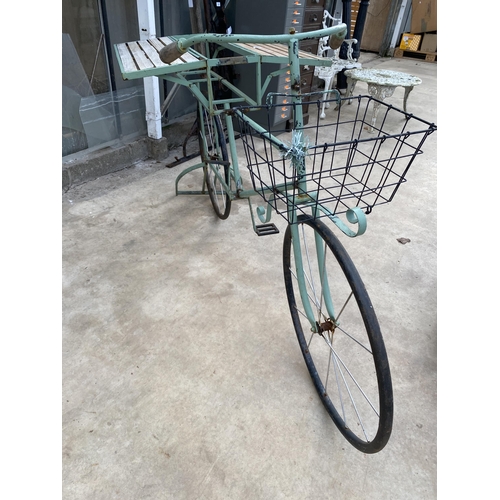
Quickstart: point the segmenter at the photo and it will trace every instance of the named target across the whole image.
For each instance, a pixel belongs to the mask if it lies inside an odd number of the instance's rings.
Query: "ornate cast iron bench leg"
[[[403,102],[403,108],[404,112],[407,112],[407,100],[410,93],[413,89],[415,87],[411,86],[407,86],[406,88],[405,86],[405,90]]]
[[[390,86],[384,85],[372,84],[368,84],[368,91],[371,96],[381,101],[388,97],[391,97],[394,93],[396,87],[391,85]],[[373,111],[371,123],[371,127],[368,131],[372,132],[376,122],[378,113],[380,107],[380,103],[376,101],[373,101]]]

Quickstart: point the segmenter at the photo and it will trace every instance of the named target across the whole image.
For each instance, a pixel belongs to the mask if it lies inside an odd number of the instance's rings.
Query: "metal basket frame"
[[[234,108],[247,164],[254,190],[281,215],[290,223],[301,213],[316,218],[345,213],[356,207],[368,215],[375,206],[391,202],[401,184],[406,181],[406,175],[416,156],[422,153],[422,146],[429,134],[436,130],[435,125],[370,96],[358,96],[341,99],[330,99],[326,101],[330,105],[329,120],[320,120],[320,108],[324,100],[308,101],[309,108],[316,106],[317,111],[312,123],[299,128],[277,130],[271,125],[277,106],[291,111],[291,117],[295,116],[296,103]],[[251,118],[252,110],[267,110],[267,127],[258,126]],[[372,127],[370,108],[376,103],[379,107],[379,124]]]

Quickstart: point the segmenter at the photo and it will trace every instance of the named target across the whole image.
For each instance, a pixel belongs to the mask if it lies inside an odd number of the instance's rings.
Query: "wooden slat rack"
[[[158,76],[178,72],[182,64],[184,69],[196,69],[205,67],[205,57],[193,50],[190,49],[178,59],[170,64],[166,64],[161,61],[159,57],[160,50],[165,46],[176,41],[169,37],[161,37],[138,41],[115,44],[115,50],[122,75],[125,80],[130,79],[142,78],[150,76]]]
[[[229,58],[224,58],[224,61],[208,59],[191,48],[178,59],[170,64],[163,63],[159,57],[159,51],[165,46],[176,41],[176,37],[159,37],[146,40],[115,44],[115,50],[122,75],[125,80],[141,78],[152,76],[164,76],[180,72],[216,66],[222,64],[247,63],[255,62],[284,64],[288,64],[288,50],[286,45],[281,44],[221,43],[222,47],[227,48],[240,55],[233,61]],[[305,51],[299,51],[300,65],[327,66],[332,62],[327,58],[322,58]]]

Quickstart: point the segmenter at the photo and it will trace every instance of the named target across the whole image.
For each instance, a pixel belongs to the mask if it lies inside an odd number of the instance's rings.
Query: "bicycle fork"
[[[309,249],[306,244],[302,249],[299,225],[295,223],[290,226],[292,238],[292,245],[295,263],[295,271],[300,293],[301,300],[304,307],[304,311],[311,326],[311,331],[315,333],[321,333],[327,330],[332,331],[336,328],[335,312],[328,282],[328,277],[326,271],[326,252],[324,240],[315,231],[315,249]],[[312,276],[311,261],[308,254],[311,250],[316,252],[319,268],[320,283],[314,283]],[[307,278],[307,271],[309,271],[310,279]],[[314,309],[318,310],[315,316]]]

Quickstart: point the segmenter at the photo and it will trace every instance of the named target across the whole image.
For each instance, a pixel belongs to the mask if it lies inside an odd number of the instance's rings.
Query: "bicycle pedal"
[[[265,223],[267,224],[256,225],[255,228],[255,232],[256,232],[258,236],[264,236],[279,233],[279,229],[276,227],[274,223]]]

